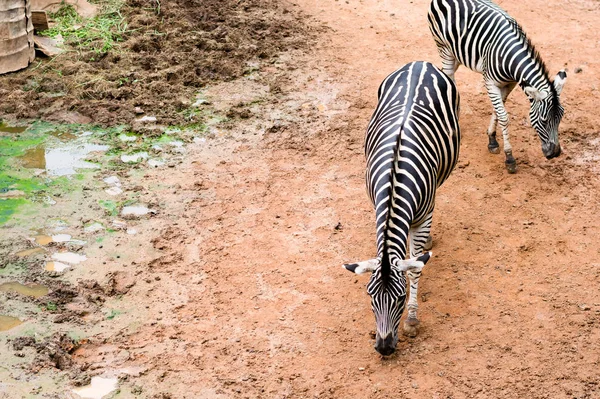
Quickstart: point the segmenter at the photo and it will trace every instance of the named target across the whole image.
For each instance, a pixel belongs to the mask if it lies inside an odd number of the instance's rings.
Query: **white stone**
[[[148,153],[146,152],[138,152],[140,153],[129,154],[125,154],[121,155],[121,160],[126,163],[136,163],[140,161],[148,158]]]
[[[46,196],[43,201],[44,201],[44,203],[51,205],[55,205],[57,202],[52,197],[48,196]]]
[[[84,232],[90,233],[100,231],[105,229],[105,228],[102,224],[98,222],[95,222],[85,227],[84,228]]]
[[[112,221],[112,226],[118,229],[126,229],[127,227],[127,222],[120,220],[117,219]]]
[[[121,214],[123,216],[143,216],[153,211],[148,208],[144,206],[137,205],[139,206],[127,206],[122,209]]]
[[[121,184],[119,178],[116,176],[109,176],[111,177],[104,178],[103,181],[108,185],[112,186],[121,187]]]
[[[111,187],[105,190],[106,193],[112,196],[115,196],[123,193],[123,190],[119,187],[118,187],[114,186],[116,187]]]
[[[148,165],[152,167],[158,167],[163,166],[165,165],[165,161],[161,159],[151,159],[148,161]]]
[[[154,116],[144,116],[136,120],[142,123],[153,123],[157,121],[157,118]]]

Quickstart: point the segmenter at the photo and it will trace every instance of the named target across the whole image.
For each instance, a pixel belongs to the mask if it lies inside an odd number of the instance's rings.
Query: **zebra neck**
[[[516,72],[514,79],[523,90],[527,87],[532,87],[541,92],[550,92],[552,84],[545,69],[545,66],[533,58],[524,63]]]

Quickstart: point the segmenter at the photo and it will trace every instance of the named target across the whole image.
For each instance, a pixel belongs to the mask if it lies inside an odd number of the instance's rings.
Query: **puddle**
[[[94,223],[88,225],[84,227],[84,232],[89,233],[97,232],[105,229],[104,225],[98,222],[94,222]]]
[[[38,298],[48,294],[49,290],[47,287],[38,284],[24,285],[20,283],[16,282],[9,282],[7,283],[0,284],[0,292],[16,292],[23,295]]]
[[[45,246],[53,242],[56,243],[65,243],[69,242],[78,244],[81,243],[86,243],[79,240],[73,240],[71,235],[67,234],[56,234],[51,236],[43,234],[34,236],[34,238],[36,243],[40,245]]]
[[[148,161],[148,165],[152,167],[159,167],[165,165],[165,161],[161,159],[152,159]]]
[[[17,318],[9,316],[1,315],[0,316],[0,331],[7,331],[22,324],[23,322]]]
[[[38,254],[44,253],[46,251],[42,248],[38,248],[33,248],[25,250],[20,251],[15,254],[18,257],[27,257]]]
[[[68,132],[58,131],[59,130],[48,133],[52,136],[57,138],[62,141],[70,141],[76,139],[77,137],[76,135]]]
[[[127,163],[136,163],[142,160],[144,160],[148,158],[148,153],[146,152],[137,152],[139,153],[129,154],[125,154],[121,155],[121,158],[122,162]]]
[[[24,132],[27,128],[27,126],[9,126],[4,123],[5,122],[0,122],[0,132],[7,133],[11,133],[16,134]]]
[[[54,148],[36,147],[26,151],[25,154],[19,157],[24,167],[32,169],[44,169],[48,175],[55,176],[65,176],[75,174],[77,169],[95,169],[100,167],[93,163],[83,160],[90,154],[94,152],[102,152],[107,151],[110,147],[106,145],[102,145],[86,143],[82,144],[72,143],[58,148]]]
[[[118,388],[118,382],[117,378],[105,378],[96,376],[91,378],[91,385],[77,389],[73,389],[73,392],[81,398],[84,399],[100,399],[114,391]]]
[[[70,266],[60,262],[56,262],[50,261],[52,262],[47,262],[45,266],[45,270],[48,271],[62,272],[67,269],[71,267]]]
[[[36,147],[25,152],[25,154],[20,157],[22,164],[25,168],[34,169],[45,169],[46,162],[45,159],[45,149],[42,147]]]
[[[34,238],[36,243],[44,246],[49,244],[54,241],[53,240],[51,236],[45,235],[35,235]]]
[[[123,216],[143,216],[153,211],[144,206],[127,206],[122,209],[121,214]]]
[[[137,140],[138,138],[138,137],[134,135],[129,135],[124,133],[118,136],[119,140],[123,141],[124,142],[133,142]]]
[[[78,264],[87,260],[87,256],[78,254],[71,252],[60,252],[52,254],[52,257],[55,261],[68,263],[71,264]]]

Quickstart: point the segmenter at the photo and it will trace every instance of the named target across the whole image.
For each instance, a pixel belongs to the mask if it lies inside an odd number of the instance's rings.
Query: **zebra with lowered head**
[[[378,104],[368,126],[365,143],[365,150],[367,162],[366,179],[368,192],[376,212],[377,257],[366,261],[343,265],[345,269],[358,274],[372,272],[367,288],[376,321],[376,350],[384,356],[394,353],[398,338],[397,331],[406,302],[407,276],[410,283],[407,320],[404,325],[405,333],[415,336],[417,325],[417,290],[422,268],[429,259],[431,254],[422,252],[430,235],[436,190],[448,177],[456,164],[459,155],[460,131],[458,122],[459,96],[454,82],[434,65],[424,62],[415,62],[406,65],[386,78],[378,90]],[[405,261],[409,237],[411,258]]]
[[[443,71],[453,79],[456,69],[462,64],[475,71],[483,74],[485,84],[494,109],[488,130],[488,150],[495,154],[499,153],[499,145],[496,139],[496,126],[498,122],[502,130],[507,169],[509,173],[516,173],[516,162],[512,154],[508,128],[509,118],[504,106],[507,97],[517,84],[523,89],[530,101],[530,120],[542,143],[542,151],[548,160],[558,156],[561,152],[558,134],[558,127],[564,113],[559,97],[566,79],[566,72],[561,70],[551,82],[547,69],[539,54],[518,23],[496,4],[489,0],[432,0],[428,16],[429,25],[443,62]]]

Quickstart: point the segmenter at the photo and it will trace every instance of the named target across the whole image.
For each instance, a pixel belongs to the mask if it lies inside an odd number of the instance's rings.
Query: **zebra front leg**
[[[512,154],[512,149],[509,138],[509,129],[508,131],[509,118],[504,106],[504,101],[512,89],[512,88],[499,87],[493,82],[487,81],[486,85],[490,99],[494,108],[497,120],[502,130],[504,146],[504,150],[506,158],[505,162],[506,168],[509,173],[516,173],[517,168],[515,159]],[[495,139],[495,131],[494,133],[494,141]],[[490,139],[490,145],[491,143],[491,137]]]
[[[490,153],[497,154],[500,152],[499,145],[496,138],[496,130],[498,119],[496,114],[496,110],[494,109],[491,116],[490,124],[487,131],[488,137],[488,150]],[[504,105],[508,96],[512,91],[516,85],[516,83],[511,83],[499,89],[501,90],[502,101],[503,105]]]
[[[411,337],[415,337],[418,332],[418,328],[420,323],[417,316],[418,306],[418,285],[421,274],[421,269],[414,269],[406,271],[410,288],[409,294],[409,298],[407,306],[408,314],[403,326],[403,330],[404,334]],[[431,238],[430,233],[432,218],[432,211],[423,223],[416,227],[411,227],[410,232],[410,247],[411,257],[416,257],[420,255]]]

